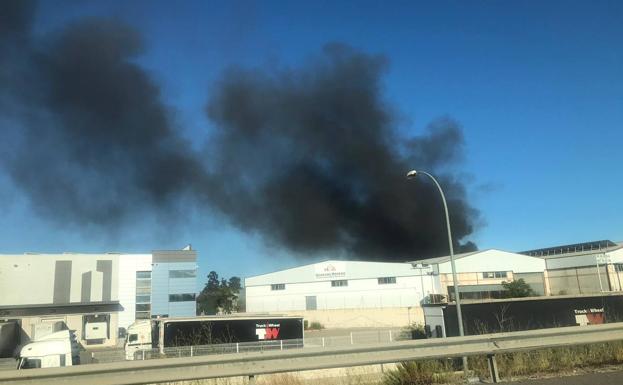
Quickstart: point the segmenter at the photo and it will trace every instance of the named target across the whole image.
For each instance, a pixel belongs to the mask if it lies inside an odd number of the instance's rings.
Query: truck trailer
[[[298,317],[265,315],[225,316],[207,316],[187,318],[161,318],[149,320],[138,320],[128,327],[125,344],[125,351],[126,359],[133,360],[137,352],[157,350],[163,356],[165,348],[191,346],[267,341],[292,340],[303,340],[303,331],[304,327],[303,318]]]

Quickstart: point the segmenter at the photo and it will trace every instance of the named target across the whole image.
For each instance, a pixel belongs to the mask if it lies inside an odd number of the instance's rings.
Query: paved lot
[[[525,380],[517,382],[504,382],[508,384],[521,385],[619,385],[623,384],[623,371],[617,371],[613,372],[596,373],[574,376],[568,376],[555,378],[534,380]]]

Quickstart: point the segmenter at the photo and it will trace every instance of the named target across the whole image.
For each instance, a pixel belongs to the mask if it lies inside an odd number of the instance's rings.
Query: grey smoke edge
[[[460,126],[450,118],[433,122],[423,135],[406,137],[397,131],[398,120],[382,94],[382,77],[389,63],[382,55],[370,55],[341,44],[328,44],[323,52],[302,66],[280,70],[231,68],[211,90],[206,112],[217,131],[206,153],[192,150],[172,122],[157,85],[134,59],[143,52],[142,37],[133,28],[114,20],[87,19],[66,26],[39,45],[31,41],[29,12],[10,1],[0,3],[0,12],[19,14],[9,33],[0,30],[0,56],[20,38],[20,65],[6,66],[0,74],[0,110],[9,111],[19,124],[3,127],[7,135],[19,137],[3,164],[16,185],[24,191],[39,214],[57,223],[94,224],[109,232],[145,212],[168,212],[187,199],[200,209],[219,210],[240,230],[260,233],[267,241],[306,255],[341,249],[363,259],[402,260],[447,253],[442,211],[436,189],[425,181],[406,183],[403,173],[416,166],[437,174],[448,196],[455,239],[459,240],[471,234],[479,213],[468,202],[464,184],[450,171],[462,157],[463,138]],[[26,77],[22,68],[29,68],[27,80],[6,80]]]

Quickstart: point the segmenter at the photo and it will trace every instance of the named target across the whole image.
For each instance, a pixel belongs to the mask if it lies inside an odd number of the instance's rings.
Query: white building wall
[[[306,311],[306,296],[316,296],[317,310],[379,308],[419,306],[424,295],[435,293],[439,286],[437,277],[426,274],[425,268],[421,277],[419,269],[413,269],[409,263],[388,263],[330,261],[245,279],[246,307],[248,312]],[[378,277],[396,277],[396,284],[378,284]],[[332,287],[331,280],[347,280],[348,286]],[[271,290],[271,284],[285,284],[285,290]],[[334,276],[323,277],[327,274]],[[325,273],[328,267],[329,272]]]
[[[97,260],[112,261],[110,301],[116,301],[118,297],[118,254],[94,254],[64,253],[62,254],[42,254],[0,255],[0,306],[43,304],[52,304],[54,295],[55,265],[57,261],[71,261],[69,303],[80,303],[82,299],[82,274],[87,273],[92,274],[90,302],[102,301],[102,290],[103,278],[102,273],[97,272]]]
[[[119,313],[119,327],[126,328],[135,321],[136,293],[136,271],[152,271],[152,254],[121,254],[119,258],[119,301],[124,310]]]
[[[542,272],[546,269],[545,261],[541,258],[528,256],[494,249],[491,249],[473,253],[455,260],[457,273],[468,272],[511,271],[515,273]],[[439,273],[446,274],[451,274],[451,263],[447,261],[439,264]]]

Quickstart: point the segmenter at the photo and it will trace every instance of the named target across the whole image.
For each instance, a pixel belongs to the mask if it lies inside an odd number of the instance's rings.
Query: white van
[[[63,330],[45,336],[36,341],[30,343],[24,346],[20,351],[17,368],[19,370],[23,369],[56,367],[73,366],[73,361],[71,337],[69,330]]]

